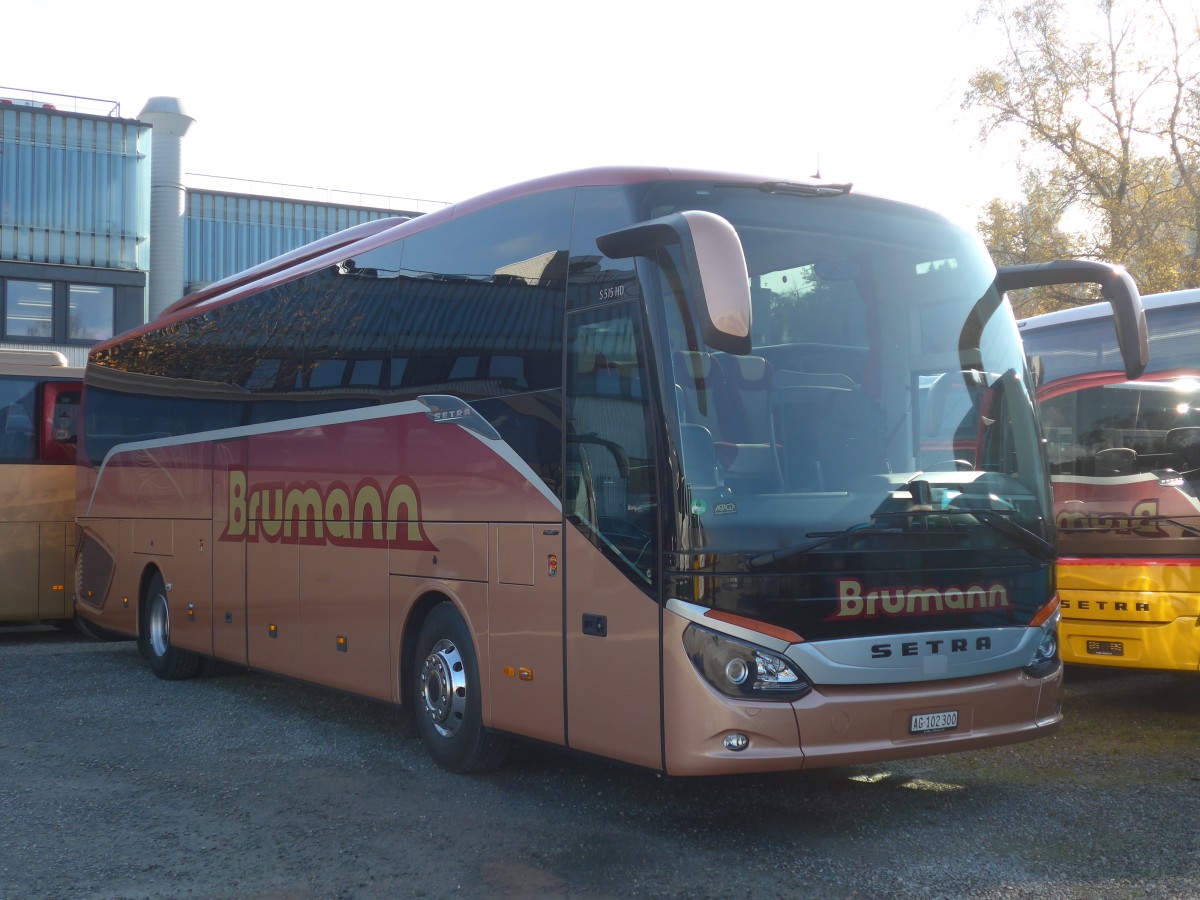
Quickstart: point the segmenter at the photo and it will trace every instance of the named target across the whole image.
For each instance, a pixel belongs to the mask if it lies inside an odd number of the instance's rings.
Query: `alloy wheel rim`
[[[169,636],[170,628],[168,604],[165,597],[161,594],[156,594],[152,601],[149,619],[149,639],[151,650],[156,657],[163,657],[169,648]]]
[[[465,666],[461,655],[453,642],[442,638],[432,648],[422,667],[420,685],[425,714],[439,735],[446,738],[453,737],[462,725],[466,709],[467,695],[467,684]]]

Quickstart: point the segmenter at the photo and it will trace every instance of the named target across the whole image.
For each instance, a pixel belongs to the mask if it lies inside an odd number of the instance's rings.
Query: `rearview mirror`
[[[1132,278],[1123,267],[1101,262],[1086,260],[1059,260],[1046,263],[1002,267],[997,271],[996,286],[1002,292],[1025,288],[1078,283],[1095,283],[1100,285],[1104,296],[1111,305],[1118,343],[1128,379],[1135,379],[1144,372],[1149,362],[1148,339],[1145,315],[1138,289]]]
[[[694,210],[676,213],[633,225],[597,238],[597,247],[607,256],[614,259],[644,256],[673,243],[679,246],[703,338],[712,348],[739,355],[749,354],[751,347],[751,304],[746,263],[742,246],[736,231],[727,220],[710,212]]]

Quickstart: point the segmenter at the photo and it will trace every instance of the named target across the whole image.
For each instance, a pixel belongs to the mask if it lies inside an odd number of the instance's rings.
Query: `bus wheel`
[[[443,603],[433,609],[421,628],[417,644],[412,682],[414,691],[414,713],[419,734],[428,752],[441,767],[449,771],[463,773],[484,771],[495,766],[503,759],[505,748],[501,739],[485,730],[482,723],[481,681],[470,635],[462,618],[451,604]]]
[[[170,642],[170,612],[164,583],[161,575],[156,573],[150,583],[145,598],[145,613],[139,637],[139,643],[155,675],[166,680],[179,680],[193,677],[199,670],[201,659],[195,654],[173,647]]]

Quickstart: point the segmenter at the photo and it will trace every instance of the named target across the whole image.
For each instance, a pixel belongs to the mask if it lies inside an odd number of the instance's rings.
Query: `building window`
[[[81,284],[57,280],[41,281],[8,278],[0,280],[4,306],[3,340],[61,344],[68,343],[89,344],[109,338],[115,333],[118,288],[109,285]]]
[[[105,286],[71,284],[69,288],[69,307],[67,340],[97,341],[113,336],[114,288]]]
[[[11,338],[37,338],[53,340],[53,282],[9,280],[7,284],[7,295],[5,317],[5,334]]]

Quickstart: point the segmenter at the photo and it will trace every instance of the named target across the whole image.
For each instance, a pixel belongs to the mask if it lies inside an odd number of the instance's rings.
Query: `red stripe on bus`
[[[763,634],[770,637],[787,641],[791,643],[800,643],[805,640],[798,634],[788,629],[741,616],[721,610],[711,609],[705,613],[705,618],[711,618]]]
[[[1057,560],[1059,565],[1076,566],[1159,566],[1200,565],[1200,557],[1160,557],[1156,558],[1140,557],[1107,558],[1095,557],[1061,557]]]

